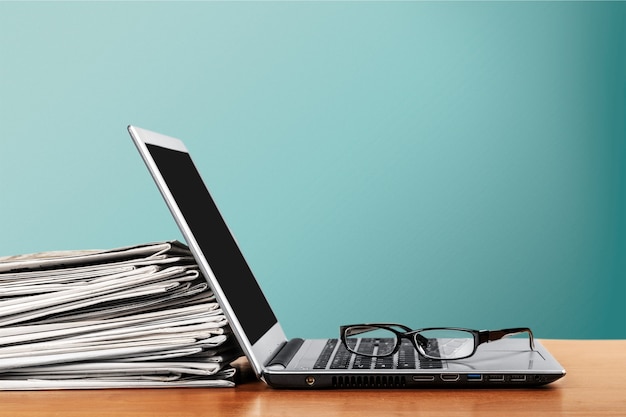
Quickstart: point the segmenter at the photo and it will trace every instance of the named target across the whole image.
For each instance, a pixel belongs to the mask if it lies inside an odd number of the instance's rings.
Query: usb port
[[[510,376],[510,381],[515,382],[522,382],[526,381],[526,375],[522,375],[514,374]]]
[[[470,381],[482,381],[482,374],[467,374],[467,380]]]
[[[504,375],[500,374],[492,374],[488,375],[488,380],[494,382],[501,382],[505,380]]]

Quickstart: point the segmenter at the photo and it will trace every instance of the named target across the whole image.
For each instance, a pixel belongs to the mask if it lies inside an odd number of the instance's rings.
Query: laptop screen
[[[248,265],[210,195],[208,190],[188,153],[170,149],[146,143],[147,148],[151,155],[177,204],[186,222],[239,321],[252,345],[275,324],[277,320]]]

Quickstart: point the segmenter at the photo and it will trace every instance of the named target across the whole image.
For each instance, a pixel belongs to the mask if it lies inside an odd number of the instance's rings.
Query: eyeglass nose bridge
[[[388,356],[396,354],[400,350],[402,343],[402,339],[408,339],[412,345],[417,351],[421,355],[427,358],[432,359],[440,359],[436,357],[428,354],[427,355],[428,339],[418,332],[410,331],[402,332],[386,328],[394,333],[395,333],[395,345],[392,350],[385,354],[381,355],[374,355],[377,356]],[[377,347],[379,342],[377,341]]]
[[[410,338],[414,346],[421,355],[427,356],[426,349],[428,345],[428,339],[418,332],[412,334]]]
[[[414,347],[420,355],[426,358],[436,360],[441,360],[442,358],[438,355],[434,355],[430,353],[432,347],[429,345],[431,344],[430,339],[426,337],[418,331],[403,335],[410,339]],[[436,346],[435,349],[439,349]]]

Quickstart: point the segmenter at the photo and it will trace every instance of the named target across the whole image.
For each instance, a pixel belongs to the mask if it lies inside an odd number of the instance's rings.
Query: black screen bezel
[[[241,326],[251,344],[255,343],[277,323],[277,319],[250,268],[225,222],[189,154],[181,151],[146,143],[146,147],[165,183],[196,242]]]

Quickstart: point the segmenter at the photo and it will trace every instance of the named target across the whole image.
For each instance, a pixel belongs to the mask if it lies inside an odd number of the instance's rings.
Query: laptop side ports
[[[423,375],[413,375],[412,380],[416,382],[431,382],[435,380],[435,376],[433,375],[429,375],[425,374]]]

